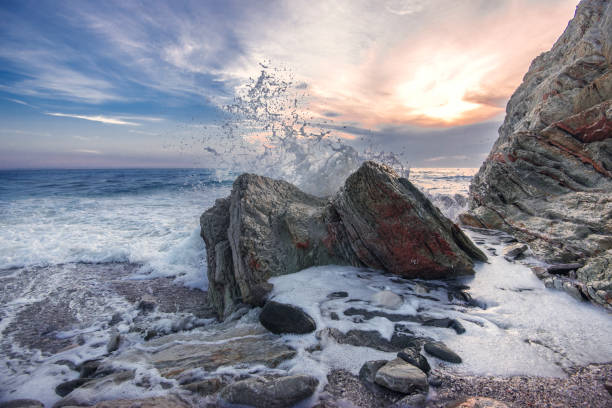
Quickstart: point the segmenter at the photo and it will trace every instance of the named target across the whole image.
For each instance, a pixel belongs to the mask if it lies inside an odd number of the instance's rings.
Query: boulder
[[[391,168],[372,162],[366,162],[348,178],[343,188],[330,199],[322,199],[305,193],[289,183],[251,174],[243,174],[235,180],[230,197],[219,200],[201,216],[201,234],[206,244],[209,286],[208,298],[221,319],[229,316],[240,302],[260,304],[252,291],[271,277],[296,272],[309,267],[330,264],[349,265],[384,270],[409,278],[435,279],[473,274],[473,260],[485,261],[486,257],[453,222],[448,219],[415,187],[406,179],[399,177]]]
[[[268,301],[265,305],[260,314],[259,319],[262,325],[271,332],[277,334],[289,333],[296,334],[304,334],[312,332],[316,329],[316,325],[313,319],[299,307],[287,304],[283,304],[273,301]]]
[[[576,263],[606,265],[612,245],[612,37],[612,4],[605,0],[582,0],[577,7],[575,16],[550,51],[543,53],[533,61],[521,84],[508,102],[505,120],[499,130],[499,137],[470,186],[469,212],[459,217],[463,223],[474,227],[504,230],[528,245],[533,253],[549,263]],[[587,269],[582,275],[578,270],[578,279],[589,288],[604,284],[602,289],[612,298],[612,268]],[[612,306],[600,297],[590,297],[597,303]]]
[[[420,348],[414,347],[407,347],[398,353],[396,357],[400,358],[408,363],[413,365],[417,367],[427,374],[431,369],[431,368],[427,360],[420,352]]]
[[[428,387],[427,377],[425,373],[418,368],[405,362],[404,360],[398,358],[389,362],[383,366],[376,372],[375,379],[375,383],[391,390],[407,394],[413,393],[416,391],[426,391]]]
[[[226,401],[232,404],[236,404],[252,406],[258,408],[281,408],[290,407],[312,395],[318,386],[318,381],[316,378],[304,375],[295,375],[276,378],[257,377],[235,382],[227,386],[220,392],[220,396]]]
[[[435,342],[428,342],[424,344],[425,351],[433,356],[445,361],[453,363],[462,363],[462,358],[449,348],[442,342],[437,341]]]

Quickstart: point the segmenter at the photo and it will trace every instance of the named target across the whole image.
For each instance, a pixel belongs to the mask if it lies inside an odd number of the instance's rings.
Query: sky
[[[552,46],[574,14],[577,0],[410,0],[164,1],[52,1],[4,0],[0,2],[0,168],[70,168],[215,166],[198,160],[202,152],[191,142],[223,117],[223,106],[231,101],[236,91],[267,64],[290,72],[295,82],[307,86],[307,108],[342,138],[363,137],[391,151],[402,148],[409,152],[409,164],[414,167],[479,167],[495,141],[508,99],[526,72],[532,59]]]

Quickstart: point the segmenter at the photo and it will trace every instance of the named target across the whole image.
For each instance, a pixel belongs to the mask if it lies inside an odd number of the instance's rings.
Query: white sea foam
[[[204,288],[208,285],[205,276],[205,245],[199,234],[199,217],[204,210],[212,205],[217,197],[229,194],[229,187],[209,187],[205,190],[162,192],[151,194],[125,195],[102,197],[59,197],[14,199],[3,207],[2,226],[0,233],[0,269],[29,266],[44,266],[76,262],[96,263],[111,262],[127,262],[141,264],[140,276],[176,276],[178,281],[189,286]]]
[[[424,326],[416,322],[408,321],[402,322],[417,335],[443,341],[463,358],[463,363],[452,367],[458,372],[485,375],[515,375],[564,376],[564,368],[596,362],[612,362],[612,317],[601,309],[584,302],[579,302],[563,292],[546,289],[528,268],[522,265],[510,263],[500,256],[492,256],[489,263],[481,263],[476,266],[476,276],[461,280],[470,287],[469,292],[478,302],[488,305],[486,309],[475,307],[464,307],[449,302],[442,281],[440,289],[432,289],[427,295],[440,299],[436,301],[416,296],[419,292],[412,281],[399,281],[387,275],[355,268],[334,266],[312,268],[293,274],[270,279],[274,284],[273,300],[298,305],[315,319],[318,331],[329,326],[345,332],[351,329],[376,330],[387,339],[393,331],[394,323],[382,317],[356,323],[342,313],[350,307],[406,315],[420,315],[435,318],[448,317],[459,320],[467,331],[459,336],[452,329]],[[299,371],[302,366],[320,372],[333,368],[345,368],[355,373],[365,360],[376,359],[371,351],[360,351],[351,346],[339,345],[329,338],[323,345],[323,351],[316,353],[300,352],[297,361],[287,363]],[[404,297],[404,303],[398,310],[388,310],[371,305],[367,301],[373,293],[382,290],[390,290]],[[314,335],[285,337],[299,350],[304,350],[316,342]],[[326,295],[336,291],[346,291],[350,296],[345,299],[329,299]],[[329,317],[333,311],[342,319],[334,321]],[[441,362],[429,355],[433,367]],[[500,244],[488,244],[501,252]]]

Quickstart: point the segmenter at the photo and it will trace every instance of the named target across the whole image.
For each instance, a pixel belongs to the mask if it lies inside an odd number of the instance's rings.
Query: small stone
[[[140,299],[138,306],[138,309],[144,312],[149,312],[154,310],[156,306],[156,300],[153,296],[146,294]]]
[[[55,393],[60,396],[63,397],[67,395],[75,389],[78,388],[87,382],[93,380],[90,378],[80,378],[73,380],[67,381],[58,385],[55,389]]]
[[[246,303],[256,307],[263,307],[267,300],[274,287],[271,283],[267,282],[263,282],[250,288],[250,292],[249,296],[246,300]]]
[[[333,292],[328,295],[327,297],[331,299],[334,299],[345,298],[349,296],[348,292],[344,291],[336,291],[338,292]]]
[[[428,373],[431,369],[429,364],[427,360],[420,352],[416,347],[414,348],[410,347],[406,348],[398,353],[397,356],[398,357],[422,370],[423,372]]]
[[[364,363],[361,368],[359,372],[359,377],[363,382],[370,383],[375,383],[375,376],[378,370],[383,366],[389,362],[386,360],[372,360]]]
[[[121,341],[121,336],[119,332],[115,331],[113,331],[110,336],[109,340],[106,347],[107,347],[107,353],[111,353],[115,351],[119,348]]]
[[[568,281],[567,281],[563,283],[563,290],[578,301],[582,301],[583,297],[579,289],[570,282]]]
[[[339,317],[337,313],[335,312],[331,312],[330,315],[330,319],[333,320],[338,321],[339,319]]]
[[[447,328],[451,328],[456,331],[457,334],[462,334],[466,331],[463,325],[458,321],[454,319],[446,318],[440,319],[431,319],[423,321],[423,325],[428,326],[440,327]]]
[[[371,301],[374,305],[391,309],[396,309],[400,307],[403,303],[403,299],[398,295],[388,290],[384,290],[376,293],[371,297]]]
[[[604,382],[604,386],[606,390],[607,390],[610,395],[612,395],[612,380],[608,380]]]
[[[0,402],[0,408],[44,408],[44,404],[40,401],[29,399],[15,399],[17,400],[12,400],[4,402]]]
[[[430,292],[430,290],[425,286],[421,284],[417,283],[415,283],[414,288],[414,292],[417,294],[424,295]]]
[[[528,248],[527,245],[521,243],[517,243],[508,246],[504,248],[503,253],[504,258],[508,260],[514,260],[516,259],[525,252],[526,252]]]
[[[66,359],[62,359],[54,362],[54,364],[67,366],[67,367],[71,369],[71,370],[78,371],[76,364],[75,364],[71,361]]]
[[[579,269],[583,266],[582,265],[578,263],[572,263],[568,264],[557,264],[551,265],[547,268],[547,272],[552,274],[556,274],[567,275],[570,271]]]
[[[296,375],[287,377],[273,378],[251,378],[230,384],[221,391],[220,396],[226,401],[232,404],[237,404],[253,406],[257,408],[280,408],[289,407],[311,396],[316,389],[318,382],[316,378],[304,375]]]
[[[442,360],[453,363],[462,363],[462,358],[449,348],[442,342],[429,342],[424,344],[424,348],[426,352]]]
[[[114,313],[110,320],[109,325],[112,326],[116,325],[122,321],[123,319],[122,314],[119,312],[115,312],[117,313]]]
[[[547,277],[548,275],[548,273],[547,268],[540,266],[532,266],[531,269],[534,273],[539,279],[543,279]]]
[[[375,378],[375,383],[391,390],[407,394],[417,391],[426,391],[428,387],[427,377],[425,373],[418,368],[408,363],[401,359],[397,358],[382,366],[376,373]]]
[[[393,404],[390,408],[419,408],[424,406],[426,401],[426,395],[421,393],[417,394],[409,395],[400,400]]]
[[[491,398],[481,397],[469,397],[454,401],[447,405],[447,408],[510,408],[510,406],[500,401]]]
[[[442,385],[442,383],[443,383],[441,378],[437,376],[429,376],[428,381],[429,384],[434,387],[438,387]]]
[[[288,333],[301,334],[310,333],[316,329],[316,324],[312,318],[300,308],[292,305],[271,301],[267,302],[259,316],[259,320],[264,327],[273,333],[278,334]]]
[[[101,359],[95,359],[93,360],[87,360],[83,362],[76,367],[76,370],[79,371],[81,378],[93,377],[96,371],[101,363]]]
[[[198,394],[202,396],[210,395],[216,393],[224,385],[219,378],[209,378],[204,380],[184,385],[182,386],[187,390]]]

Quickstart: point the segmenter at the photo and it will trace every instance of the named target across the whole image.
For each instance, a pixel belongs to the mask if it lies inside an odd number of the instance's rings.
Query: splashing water
[[[261,63],[262,68],[259,77],[238,88],[233,103],[225,106],[226,121],[212,128],[207,128],[201,140],[203,151],[217,167],[234,172],[250,172],[285,180],[312,194],[324,196],[334,193],[344,182],[346,178],[366,160],[375,160],[393,167],[400,175],[407,177],[410,169],[400,155],[383,151],[370,146],[361,152],[347,143],[346,139],[333,133],[330,121],[308,110],[307,84],[295,84],[293,76],[288,70],[269,67]]]

